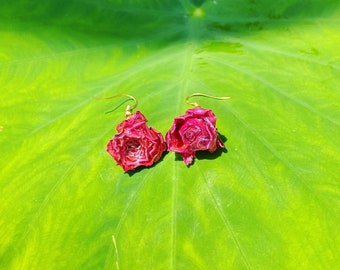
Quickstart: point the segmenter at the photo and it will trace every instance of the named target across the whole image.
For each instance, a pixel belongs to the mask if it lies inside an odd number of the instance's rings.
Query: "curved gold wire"
[[[185,101],[190,105],[197,107],[199,107],[198,103],[196,102],[190,102],[189,99],[196,96],[201,96],[210,98],[218,100],[226,100],[231,98],[229,97],[218,97],[209,95],[202,93],[194,93],[192,94],[187,97],[186,97]]]
[[[126,117],[130,116],[132,114],[132,110],[137,107],[138,103],[138,102],[135,97],[131,96],[133,95],[125,94],[118,94],[113,96],[101,98],[95,97],[93,98],[100,100],[107,100],[119,97],[128,97],[129,99],[124,101],[118,105],[113,109],[109,111],[105,112],[108,113],[110,113],[114,111],[124,104],[125,103],[130,100],[131,100],[135,103],[132,105],[128,105],[126,108],[125,113]]]

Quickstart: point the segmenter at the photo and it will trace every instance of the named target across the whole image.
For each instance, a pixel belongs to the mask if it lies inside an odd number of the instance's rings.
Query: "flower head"
[[[178,152],[182,157],[186,165],[190,165],[195,157],[196,151],[207,150],[212,153],[218,148],[224,148],[224,145],[218,136],[217,131],[215,127],[216,123],[216,117],[211,110],[209,110],[199,107],[187,110],[185,114],[175,118],[172,126],[166,135],[166,141],[169,151]]]
[[[107,146],[107,150],[111,156],[115,159],[118,165],[119,165],[126,171],[132,170],[140,166],[150,166],[154,163],[159,160],[166,147],[162,134],[152,128],[148,128],[146,124],[147,120],[141,112],[137,111],[122,122],[116,128],[118,132],[111,141],[110,140]]]

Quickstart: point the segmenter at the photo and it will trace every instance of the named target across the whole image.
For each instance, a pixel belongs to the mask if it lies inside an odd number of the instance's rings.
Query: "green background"
[[[339,264],[340,185],[339,180],[340,52],[340,6],[338,1],[302,0],[275,1],[263,0],[222,1],[88,0],[0,1],[0,184],[0,269],[336,269]],[[217,129],[225,141],[227,152],[200,153],[192,166],[188,167],[173,153],[168,153],[154,166],[126,174],[106,152],[106,144],[114,135],[116,126],[124,119],[124,105],[109,115],[104,113],[120,103],[124,98],[103,101],[92,99],[123,93],[134,95],[139,101],[138,109],[148,118],[148,124],[165,134],[172,124],[173,118],[184,113],[190,106],[184,102],[185,97],[195,92],[232,97],[225,102],[200,97],[194,98],[202,107],[212,109],[217,117]]]

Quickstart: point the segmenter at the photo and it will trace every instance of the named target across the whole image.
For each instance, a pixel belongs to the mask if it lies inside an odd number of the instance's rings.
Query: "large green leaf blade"
[[[98,10],[86,22],[79,19],[91,3],[75,1],[48,20],[48,12],[37,11],[21,17],[35,21],[27,27],[19,22],[7,22],[1,32],[1,95],[0,136],[1,142],[0,201],[1,226],[0,267],[7,269],[181,269],[329,269],[338,266],[337,248],[339,244],[338,224],[339,198],[339,139],[335,136],[339,131],[339,63],[337,44],[339,30],[337,1],[312,1],[303,11],[298,12],[301,1],[287,1],[278,5],[271,5],[266,1],[257,1],[251,6],[233,3],[182,1],[176,5],[164,6],[157,1],[97,3]],[[186,96],[198,91],[217,96],[232,96],[229,101],[195,98],[203,108],[211,108],[217,116],[217,129],[224,138],[227,151],[199,154],[193,165],[188,168],[174,153],[168,153],[154,166],[125,175],[105,151],[106,143],[114,135],[114,128],[124,117],[124,107],[107,116],[103,113],[122,101],[118,100],[107,102],[92,99],[120,93],[132,93],[139,101],[139,108],[149,120],[148,124],[165,134],[171,125],[173,118],[183,113],[188,107],[184,102]],[[141,34],[152,28],[154,32],[133,37],[124,31],[158,11],[169,16],[160,19],[168,27],[158,34],[159,25],[147,23],[141,25]],[[107,6],[120,12],[124,9],[129,14],[142,13],[135,22],[125,13],[118,20],[97,22]],[[82,28],[88,24],[96,24],[101,31],[114,34],[81,34],[63,27],[72,23]],[[7,18],[29,2],[20,1],[3,9]],[[121,31],[110,27],[128,19],[132,20]],[[45,11],[52,10],[56,2],[46,2]],[[55,25],[39,26],[42,21],[49,21]],[[75,16],[65,17],[66,12],[72,10]],[[179,35],[177,42],[167,41]]]

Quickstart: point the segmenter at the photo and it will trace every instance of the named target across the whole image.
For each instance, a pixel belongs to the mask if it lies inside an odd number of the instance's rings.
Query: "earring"
[[[196,96],[201,96],[221,100],[229,99],[231,97],[215,97],[200,93],[194,93],[186,98],[187,103],[194,106],[196,108],[188,109],[185,114],[175,118],[172,126],[166,135],[166,140],[168,151],[178,152],[182,157],[185,164],[190,165],[193,161],[196,155],[196,151],[207,150],[211,153],[215,151],[218,148],[224,148],[224,145],[217,133],[216,124],[216,116],[211,110],[202,108],[195,102],[193,103],[189,101],[190,98]]]
[[[125,172],[132,170],[140,166],[150,166],[159,160],[166,147],[163,137],[160,132],[151,127],[149,128],[146,124],[147,120],[143,114],[139,111],[132,114],[132,110],[137,106],[138,102],[133,96],[124,94],[114,96],[103,99],[109,99],[124,96],[135,102],[133,106],[128,105],[125,113],[126,119],[121,122],[116,128],[118,133],[114,135],[113,139],[110,140],[107,145],[107,152],[111,155],[118,165],[122,167]]]

